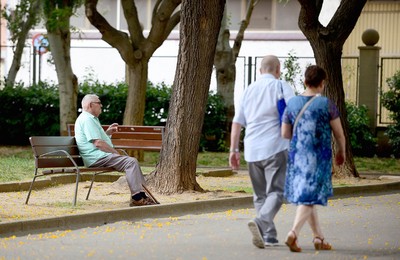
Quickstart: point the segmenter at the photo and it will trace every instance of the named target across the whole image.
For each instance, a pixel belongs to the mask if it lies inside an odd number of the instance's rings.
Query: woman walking
[[[335,158],[336,164],[341,165],[345,160],[345,140],[338,110],[332,101],[320,95],[323,91],[327,74],[320,66],[312,65],[307,68],[305,74],[305,81],[306,89],[304,93],[289,100],[283,117],[282,134],[284,138],[291,139],[288,158],[284,197],[291,203],[297,205],[296,214],[292,229],[288,234],[285,243],[292,252],[301,252],[301,248],[298,246],[297,239],[301,229],[307,220],[314,234],[313,244],[316,250],[331,250],[332,246],[326,242],[319,223],[316,205],[326,206],[328,198],[333,195],[333,191],[331,178],[332,172],[332,160],[331,133],[333,132],[337,145]]]

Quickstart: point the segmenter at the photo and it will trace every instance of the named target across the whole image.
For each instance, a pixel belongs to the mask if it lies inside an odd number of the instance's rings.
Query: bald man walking
[[[288,146],[289,142],[281,137],[280,122],[280,118],[277,106],[277,100],[283,96],[286,102],[294,96],[294,92],[286,82],[279,80],[281,73],[279,59],[275,56],[270,55],[264,57],[261,63],[260,76],[256,81],[247,87],[243,94],[240,105],[236,110],[232,125],[229,164],[234,169],[239,169],[240,161],[239,145],[241,129],[242,127],[246,128],[244,140],[244,157],[247,162],[249,173],[253,188],[253,200],[257,215],[255,219],[249,221],[248,226],[253,236],[253,243],[256,247],[261,248],[278,245],[277,232],[273,221],[283,202],[283,194],[284,188]]]

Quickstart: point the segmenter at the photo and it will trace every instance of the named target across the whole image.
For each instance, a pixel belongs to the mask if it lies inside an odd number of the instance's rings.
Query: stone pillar
[[[379,35],[377,31],[373,29],[367,29],[362,35],[362,41],[367,46],[359,46],[360,53],[360,57],[359,61],[360,67],[359,74],[358,97],[358,105],[366,105],[368,108],[368,114],[370,122],[370,128],[372,133],[376,133],[377,121],[378,102],[379,86],[379,55],[380,47],[374,46],[379,40]]]

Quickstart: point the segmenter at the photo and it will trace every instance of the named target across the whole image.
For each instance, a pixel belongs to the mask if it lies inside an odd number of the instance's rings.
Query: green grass
[[[400,159],[390,158],[376,158],[378,157],[370,158],[358,158],[358,157],[354,159],[358,171],[361,173],[365,172],[366,173],[370,172],[387,173],[400,173]]]
[[[24,147],[10,146],[0,146],[0,182],[4,182],[29,180],[33,177],[34,171],[34,162],[31,148],[28,146]],[[400,159],[390,158],[355,158],[355,162],[357,169],[360,173],[377,172],[386,174],[391,173],[400,173]],[[198,154],[197,164],[199,168],[206,167],[213,167],[217,168],[222,167],[228,167],[228,153],[202,152]],[[144,160],[141,164],[144,174],[153,171],[159,156],[159,152],[146,152],[144,156]],[[246,164],[242,157],[242,167],[245,168]]]
[[[234,192],[242,192],[250,194],[254,193],[253,192],[253,191],[252,187],[240,186],[226,186],[228,187],[223,187],[224,192],[225,191]]]

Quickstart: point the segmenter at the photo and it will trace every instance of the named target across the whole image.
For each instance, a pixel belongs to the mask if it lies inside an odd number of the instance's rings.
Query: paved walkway
[[[290,230],[295,212],[295,206],[285,204],[276,217],[276,224],[279,232],[278,238],[282,244],[278,247],[259,249],[252,245],[250,233],[247,228],[247,222],[256,214],[252,208],[245,208],[212,213],[155,219],[146,219],[134,222],[124,221],[92,228],[85,228],[73,230],[63,230],[40,234],[24,235],[16,237],[0,238],[0,259],[147,259],[194,259],[205,260],[218,259],[308,259],[312,258],[327,259],[400,259],[400,194],[393,192],[389,194],[376,194],[372,196],[362,196],[330,200],[328,207],[319,207],[319,215],[326,238],[335,248],[331,251],[315,251],[312,246],[312,237],[310,229],[306,224],[300,235],[299,242],[303,249],[303,253],[291,253],[283,243],[286,233]]]

